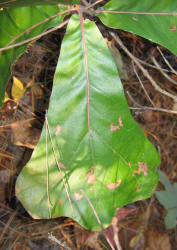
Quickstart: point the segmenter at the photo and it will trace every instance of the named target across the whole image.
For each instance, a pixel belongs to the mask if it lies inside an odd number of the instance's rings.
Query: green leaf
[[[116,215],[116,210],[126,204],[137,200],[144,199],[152,195],[152,191],[156,186],[158,178],[155,167],[160,164],[160,158],[153,145],[147,140],[142,131],[132,117],[127,104],[115,64],[105,41],[94,22],[86,20],[81,30],[79,17],[75,14],[70,20],[62,45],[59,61],[56,71],[54,85],[47,117],[50,131],[47,135],[47,147],[46,143],[46,132],[44,127],[40,141],[33,154],[32,158],[19,175],[16,186],[16,193],[23,205],[34,218],[45,218],[63,216],[71,217],[87,229],[94,230],[101,230],[92,208],[92,204],[104,228],[110,225],[112,217]],[[61,168],[57,168],[56,159]]]
[[[39,5],[55,5],[60,3],[65,4],[79,4],[80,2],[80,0],[20,0],[16,1],[12,0],[0,0],[0,8],[5,8],[16,7],[27,6],[36,5],[34,6]]]
[[[177,13],[177,1],[171,0],[168,1],[164,0],[159,1],[151,0],[146,0],[142,1],[136,0],[126,0],[122,1],[114,0],[109,1],[104,7],[104,11],[117,11],[144,12],[148,13],[157,12],[171,12],[171,15],[159,15],[151,14],[153,15],[137,14],[133,13],[131,14],[109,13],[104,13],[102,12],[98,14],[98,16],[104,24],[112,28],[121,29],[137,34],[156,43],[160,44],[167,48],[177,55],[177,15],[173,15],[173,13]]]
[[[173,228],[176,226],[177,212],[177,183],[174,183],[172,186],[171,183],[169,181],[168,176],[167,178],[166,174],[161,171],[159,171],[159,179],[163,185],[164,185],[166,190],[164,191],[157,191],[155,192],[156,196],[159,201],[168,211],[168,212],[165,218],[165,224],[168,230],[169,229]]]
[[[62,21],[63,16],[57,16],[57,17],[47,21],[34,28],[29,31],[28,29],[32,26],[54,14],[58,13],[58,10],[56,6],[37,6],[35,7],[30,7],[16,8],[0,11],[0,32],[1,36],[0,43],[0,48],[1,48],[9,44],[9,42],[15,38],[20,34],[23,34],[18,39],[14,41],[15,43],[20,42],[39,34],[44,31],[50,27],[55,26]],[[2,101],[4,97],[4,90],[8,80],[10,78],[10,74],[11,64],[23,53],[26,48],[26,44],[22,46],[18,47],[4,51],[0,52],[0,107]],[[67,9],[62,7],[61,10]]]

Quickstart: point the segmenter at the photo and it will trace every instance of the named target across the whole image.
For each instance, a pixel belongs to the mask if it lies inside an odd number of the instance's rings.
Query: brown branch
[[[174,70],[174,69],[170,64],[163,54],[159,46],[157,46],[157,49],[161,55],[168,67],[170,68],[171,72],[175,74],[176,75],[177,75],[177,71]]]
[[[64,14],[75,10],[75,8],[71,8],[71,9],[66,10],[51,16],[35,24],[21,33],[10,41],[10,42],[5,45],[8,46],[14,42],[19,38],[26,33],[28,33],[35,28],[44,23],[52,19],[56,18],[56,17]]]
[[[89,3],[85,0],[81,0],[81,3],[85,5],[85,7],[86,5],[88,9],[89,7]]]
[[[157,85],[157,84],[148,72],[139,62],[135,56],[125,47],[123,43],[117,35],[116,35],[112,32],[110,32],[111,35],[117,43],[124,51],[134,62],[137,66],[142,72],[144,75],[150,82],[155,89],[157,91],[164,95],[165,95],[171,98],[177,102],[177,96],[174,95],[168,92]]]
[[[163,71],[161,67],[153,56],[151,56],[152,62],[153,60],[154,66],[155,64],[157,68],[163,76],[167,79],[172,83],[176,85],[177,85],[177,81],[173,80],[172,78],[167,75],[169,74],[167,74]]]
[[[65,249],[68,250],[72,250],[65,241],[58,239],[51,233],[48,233],[48,238],[52,241],[56,243],[60,246],[61,246]]]
[[[128,107],[132,110],[147,110],[158,111],[162,112],[169,113],[177,115],[177,111],[173,110],[171,110],[160,108],[152,107],[142,106],[140,107]]]
[[[177,114],[177,111],[175,110],[171,110],[162,108],[154,107],[143,106],[136,102],[133,97],[132,97],[128,91],[126,91],[127,94],[131,101],[136,105],[138,106],[136,107],[128,107],[132,110],[147,110],[158,111],[167,113],[176,114]]]
[[[145,88],[143,82],[142,84],[141,78],[140,78],[136,69],[133,60],[132,63],[133,69],[136,75],[136,77],[137,77],[144,92],[147,97],[147,98],[153,106],[155,106],[148,93]]]
[[[85,8],[87,9],[91,8],[100,3],[104,1],[105,0],[97,0],[95,3],[91,4],[87,7]]]
[[[2,232],[0,236],[0,243],[1,241],[3,238],[3,237],[6,233],[8,229],[8,228],[16,215],[17,215],[17,211],[15,210],[11,215],[4,228],[3,228]]]
[[[157,69],[159,69],[157,67],[149,63],[145,62],[142,60],[138,58],[137,59],[140,63],[152,68]],[[167,72],[171,72],[173,71],[161,68],[162,71]]]
[[[3,51],[14,48],[18,47],[33,41],[38,39],[54,31],[63,27],[68,23],[69,19],[67,19],[67,20],[56,26],[47,31],[44,32],[31,38],[25,40],[21,42],[8,46],[7,46],[0,48],[0,54]]]

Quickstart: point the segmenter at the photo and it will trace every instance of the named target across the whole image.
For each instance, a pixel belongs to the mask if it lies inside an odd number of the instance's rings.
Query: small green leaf
[[[16,194],[29,213],[35,218],[46,218],[62,216],[71,217],[87,229],[94,230],[101,230],[94,212],[96,212],[103,226],[108,227],[117,209],[131,202],[149,197],[157,184],[158,178],[155,167],[160,164],[160,158],[154,147],[147,139],[132,117],[126,102],[121,82],[118,75],[116,66],[105,41],[94,22],[87,20],[80,27],[80,18],[75,14],[70,20],[62,45],[60,56],[56,71],[54,85],[47,117],[48,121],[49,131],[43,130],[40,141],[33,154],[32,158],[19,175],[16,186]]]
[[[12,0],[0,0],[0,8],[5,8],[18,7],[35,5],[52,5],[61,4],[59,3],[64,4],[79,4],[80,2],[80,0],[49,0],[51,1],[47,0],[20,0],[16,1]]]
[[[39,34],[44,31],[50,27],[55,26],[61,22],[64,16],[58,16],[39,25],[32,29],[30,27],[45,19],[53,15],[58,13],[58,9],[54,6],[36,6],[35,8],[33,7],[14,8],[6,10],[0,11],[0,32],[1,36],[0,43],[0,48],[10,45],[14,43],[20,42]],[[27,46],[25,45],[19,47],[0,52],[0,107],[4,96],[4,90],[8,80],[10,77],[11,64],[23,53]],[[13,43],[8,43],[11,41],[16,38]],[[61,7],[61,11],[67,8]],[[19,38],[17,36],[23,34]]]
[[[133,12],[135,13],[130,14],[126,14],[102,12],[98,14],[98,16],[104,24],[111,28],[122,29],[139,35],[145,38],[162,45],[170,50],[177,55],[177,15],[172,15],[177,13],[177,1],[169,0],[170,1],[164,0],[159,1],[149,0],[145,0],[141,1],[137,0],[126,0],[122,1],[114,0],[110,0],[104,7],[104,11],[118,11]],[[156,15],[157,12],[160,13],[165,12],[170,14],[168,15]],[[147,14],[136,14],[135,12],[145,12]],[[156,12],[151,15],[146,15],[153,12]]]
[[[155,193],[157,198],[161,204],[162,205],[166,208],[168,212],[165,218],[165,224],[168,230],[176,226],[177,212],[177,183],[173,183],[175,184],[171,185],[168,178],[164,172],[160,171],[159,170],[159,174],[160,178],[159,179],[163,185],[164,185],[166,190],[164,191],[156,191]]]

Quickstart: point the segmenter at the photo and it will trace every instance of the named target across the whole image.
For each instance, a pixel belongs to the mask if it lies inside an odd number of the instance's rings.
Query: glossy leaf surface
[[[36,5],[34,6],[39,5],[50,5],[48,4],[52,5],[52,4],[54,5],[62,3],[63,4],[79,4],[80,2],[80,0],[15,0],[17,1],[11,0],[0,0],[0,8],[5,8],[16,7],[27,6]]]
[[[134,33],[139,35],[152,41],[162,45],[170,50],[177,55],[177,15],[173,15],[173,13],[177,13],[177,1],[170,0],[170,1],[163,0],[159,1],[153,0],[145,0],[141,1],[137,0],[128,0],[120,1],[116,0],[112,0],[105,5],[104,10],[109,11],[121,11],[140,12],[144,12],[148,13],[153,12],[170,12],[172,15],[154,15],[156,14],[150,15],[129,14],[111,13],[101,13],[98,15],[102,22],[107,26],[113,28],[120,29]]]
[[[16,194],[29,213],[35,218],[44,218],[64,216],[72,217],[85,228],[93,230],[101,230],[90,204],[92,204],[104,227],[108,226],[111,222],[112,217],[116,215],[116,209],[121,207],[128,203],[149,197],[157,183],[158,177],[155,168],[160,162],[159,156],[154,147],[146,138],[141,130],[132,117],[129,110],[115,64],[105,41],[94,22],[86,20],[81,31],[79,17],[75,14],[70,21],[62,45],[61,52],[55,75],[55,80],[48,113],[49,133],[44,129],[39,143],[30,161],[24,168],[18,178],[16,186]]]
[[[0,41],[0,48],[15,43],[20,42],[39,34],[44,31],[51,27],[58,25],[62,20],[61,16],[55,18],[41,24],[34,29],[28,30],[30,27],[47,18],[59,12],[56,6],[36,6],[35,8],[33,7],[14,8],[0,11],[0,32],[1,36]],[[23,53],[26,48],[26,44],[22,46],[18,47],[4,51],[0,52],[0,106],[4,96],[4,90],[10,75],[11,64]],[[23,34],[12,43],[9,42],[21,34]]]

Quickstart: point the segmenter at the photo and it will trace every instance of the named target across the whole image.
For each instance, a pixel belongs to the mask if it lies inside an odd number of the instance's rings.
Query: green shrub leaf
[[[16,7],[27,6],[36,5],[34,6],[39,5],[55,5],[60,3],[65,4],[79,4],[80,2],[80,0],[16,0],[18,1],[10,0],[0,0],[0,8],[7,8]]]
[[[61,48],[61,52],[55,75],[54,85],[47,117],[48,122],[43,130],[39,144],[34,151],[31,159],[19,175],[16,186],[16,194],[29,213],[35,218],[46,218],[62,216],[71,217],[87,229],[94,230],[101,230],[98,222],[94,213],[98,215],[103,227],[110,225],[112,217],[116,215],[116,210],[128,203],[149,197],[157,184],[158,178],[155,167],[160,164],[160,158],[153,145],[148,141],[140,128],[133,119],[129,110],[115,64],[105,41],[94,22],[85,20],[82,28],[78,15],[74,15],[70,20]]]
[[[58,13],[58,9],[54,6],[36,6],[35,8],[33,7],[14,8],[0,11],[0,32],[1,36],[0,43],[0,48],[19,42],[20,42],[39,34],[44,31],[50,27],[55,26],[62,21],[63,16],[58,16],[43,23],[39,25],[32,29],[27,30],[32,26],[54,14]],[[22,46],[0,52],[0,106],[4,96],[4,90],[8,80],[10,77],[11,64],[25,51],[26,45]],[[15,40],[11,43],[8,43],[15,38],[21,34],[23,34],[19,38]],[[67,8],[62,7],[61,11]]]
[[[104,11],[118,11],[141,12],[151,13],[154,12],[161,12],[159,13],[165,12],[171,15],[159,15],[154,14],[150,15],[142,14],[134,14],[106,13],[101,13],[98,15],[102,22],[106,25],[112,28],[121,29],[137,34],[145,38],[162,45],[170,50],[177,55],[177,45],[176,47],[177,41],[177,2],[172,0],[167,1],[165,0],[158,1],[150,0],[138,1],[140,0],[126,0],[122,1],[114,0],[109,1],[104,7]]]
[[[167,175],[161,171],[159,171],[159,178],[160,182],[164,185],[165,189],[165,191],[157,191],[155,192],[156,196],[159,201],[164,207],[168,211],[166,216],[165,219],[165,224],[167,228],[167,229],[171,229],[175,227],[176,226],[177,214],[177,183],[174,183],[172,186],[169,180]]]

